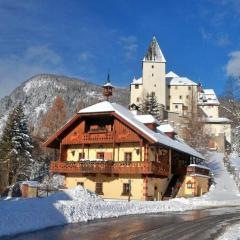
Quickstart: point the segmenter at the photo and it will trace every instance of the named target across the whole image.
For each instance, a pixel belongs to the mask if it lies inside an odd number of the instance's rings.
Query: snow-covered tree
[[[4,128],[2,137],[0,143],[0,154],[1,162],[5,167],[6,171],[6,175],[8,175],[8,183],[11,185],[15,183],[16,181],[21,180],[28,179],[31,173],[31,168],[33,160],[31,153],[33,148],[32,144],[32,140],[30,135],[28,131],[27,119],[25,117],[23,107],[21,103],[19,103],[10,114],[7,121],[5,128]]]
[[[140,111],[145,114],[150,114],[159,119],[160,115],[160,104],[158,102],[156,97],[154,93],[152,92],[153,93],[148,93],[145,98],[143,98],[142,104],[140,106]]]

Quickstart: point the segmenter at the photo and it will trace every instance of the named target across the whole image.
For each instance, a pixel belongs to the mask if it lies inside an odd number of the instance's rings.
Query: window
[[[154,76],[153,72],[152,74],[152,78]]]
[[[171,99],[171,96],[169,94],[168,98]]]
[[[80,152],[79,155],[79,160],[86,158],[85,157],[85,153],[84,152]]]
[[[128,183],[124,183],[123,186],[123,190],[122,195],[129,195],[130,193],[130,184]]]
[[[72,150],[71,152],[72,156],[75,156],[75,150]]]
[[[166,109],[169,110],[170,108],[171,107],[167,106]]]
[[[178,105],[175,105],[175,109],[178,109]]]
[[[181,96],[180,94],[179,99],[182,99],[182,95]]]
[[[192,189],[193,188],[193,184],[191,182],[187,182],[187,187],[188,189]]]
[[[155,96],[155,92],[153,92],[150,94],[154,97]]]
[[[188,86],[188,90],[191,90],[191,86]]]
[[[154,87],[156,87],[156,84],[154,84]]]
[[[104,160],[104,152],[97,152],[96,157],[97,159],[101,159]]]
[[[135,101],[139,102],[140,101],[139,97],[135,99],[137,100]]]
[[[127,161],[125,162],[130,163],[132,160],[132,153],[130,152],[125,152],[124,155],[124,161]]]
[[[96,186],[95,192],[100,195],[103,195],[103,183],[98,182],[97,181]]]
[[[139,85],[135,85],[135,89],[139,89]]]
[[[175,85],[175,89],[178,89],[177,85],[176,87]]]
[[[152,65],[152,68],[154,68],[154,65]]]
[[[77,186],[82,185],[80,186],[84,187],[84,182],[77,182]]]
[[[186,95],[186,99],[189,99],[189,95]]]

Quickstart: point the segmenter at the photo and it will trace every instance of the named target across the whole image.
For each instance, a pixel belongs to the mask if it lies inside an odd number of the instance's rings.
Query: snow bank
[[[227,228],[223,235],[218,238],[218,240],[239,240],[240,232],[240,224],[234,224],[234,225],[227,227]]]
[[[187,199],[183,198],[173,199],[168,201],[156,202],[132,201],[133,202],[121,201],[105,201],[101,198],[80,186],[54,194],[47,198],[37,199],[19,199],[8,201],[0,201],[0,236],[42,229],[48,227],[91,220],[96,219],[123,216],[121,215],[152,213],[176,211],[183,211],[208,207],[227,206],[238,206],[240,198],[237,189],[233,180],[227,173],[222,162],[222,155],[211,153],[208,165],[213,171],[215,178],[216,185],[211,187],[210,192],[199,198],[191,198]]]

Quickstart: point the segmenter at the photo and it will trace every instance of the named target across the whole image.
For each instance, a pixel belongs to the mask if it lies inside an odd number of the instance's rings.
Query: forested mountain
[[[34,127],[38,127],[39,122],[44,113],[50,108],[56,96],[60,96],[64,101],[66,105],[68,119],[75,112],[80,109],[105,99],[102,94],[102,86],[78,79],[50,74],[40,74],[34,76],[23,83],[13,91],[10,95],[5,97],[0,100],[0,129],[3,124],[9,111],[11,111],[17,103],[21,102],[24,106],[26,115],[28,119],[30,126]],[[127,106],[129,102],[129,91],[125,88],[115,88],[111,101],[115,101],[123,105]]]

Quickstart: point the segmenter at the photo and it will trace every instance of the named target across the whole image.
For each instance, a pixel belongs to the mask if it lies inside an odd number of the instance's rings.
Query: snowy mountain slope
[[[40,74],[34,76],[28,80],[23,83],[13,91],[10,95],[5,97],[0,100],[0,131],[7,114],[16,104],[21,101],[24,105],[26,114],[29,119],[30,123],[36,127],[43,114],[48,110],[52,103],[54,99],[57,95],[61,96],[64,100],[68,108],[68,118],[75,112],[80,101],[82,106],[87,106],[92,104],[103,100],[102,91],[101,86],[78,79],[61,76],[50,74]],[[129,90],[122,88],[116,88],[112,100],[120,103],[127,106],[129,101]]]

